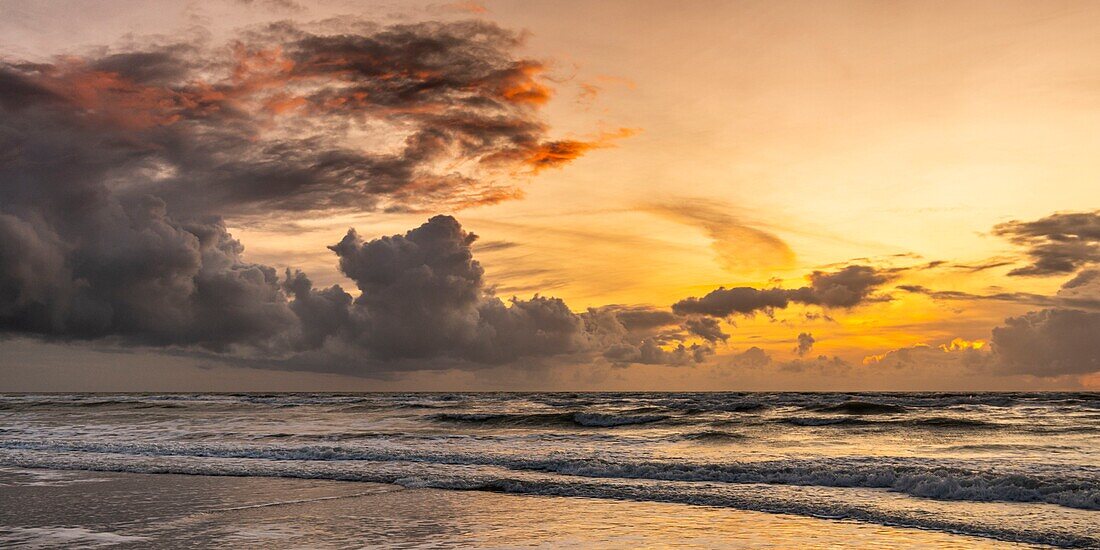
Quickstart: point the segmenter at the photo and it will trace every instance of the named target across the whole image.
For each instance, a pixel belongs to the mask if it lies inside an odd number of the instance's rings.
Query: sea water
[[[1069,547],[1100,547],[1100,393],[555,393],[245,394],[0,394],[0,466],[10,471],[83,471],[230,476],[259,480],[297,478],[381,483],[398,488],[504,494],[695,507],[702,518],[722,509],[967,535],[987,540]]]

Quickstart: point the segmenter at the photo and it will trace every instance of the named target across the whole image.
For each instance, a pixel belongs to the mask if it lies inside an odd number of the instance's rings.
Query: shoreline
[[[811,546],[902,548],[1044,548],[946,532],[820,518],[684,504],[403,487],[379,483],[270,477],[216,476],[197,474],[156,474],[0,467],[0,544],[24,549],[54,546],[109,548],[160,548],[211,547],[230,543],[237,548],[342,548],[368,546],[397,547],[470,547],[625,548],[645,546],[768,548]]]

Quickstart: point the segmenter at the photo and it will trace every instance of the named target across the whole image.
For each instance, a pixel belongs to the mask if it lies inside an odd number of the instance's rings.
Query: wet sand
[[[689,505],[426,489],[406,489],[394,485],[302,479],[69,471],[7,468],[0,470],[0,546],[7,548],[363,548],[472,548],[627,548],[650,547],[707,548],[1000,548],[1025,546],[939,532]]]

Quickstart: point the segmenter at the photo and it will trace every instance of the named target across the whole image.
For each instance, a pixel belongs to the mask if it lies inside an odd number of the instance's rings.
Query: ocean
[[[140,544],[150,536],[150,522],[131,521],[107,533],[112,519],[64,509],[78,498],[94,498],[103,508],[165,486],[149,479],[195,488],[197,483],[232,483],[218,501],[219,510],[266,506],[267,500],[248,500],[260,491],[279,504],[313,503],[305,510],[332,509],[335,519],[353,509],[396,512],[413,500],[354,507],[345,498],[397,499],[386,488],[419,492],[416,500],[495,510],[499,529],[501,509],[525,514],[526,528],[498,541],[500,530],[468,527],[430,539],[372,528],[368,546],[415,546],[414,541],[507,547],[540,526],[570,517],[569,526],[595,524],[621,513],[631,528],[622,534],[646,547],[645,518],[682,518],[652,529],[657,538],[706,517],[698,532],[747,548],[789,527],[779,547],[806,542],[840,528],[873,546],[906,532],[933,547],[947,546],[920,537],[958,536],[959,548],[995,543],[1076,548],[1100,547],[1100,393],[505,393],[239,394],[4,394],[0,402],[0,545],[41,547],[42,541],[104,533],[88,545]],[[175,489],[174,496],[195,493],[160,516],[210,508],[210,490]],[[362,522],[340,526],[343,541],[354,540],[367,529]],[[116,494],[95,484],[124,479],[126,490]],[[148,509],[130,507],[126,513],[149,516]],[[725,519],[752,517],[734,528]],[[580,539],[583,547],[600,546],[596,539]],[[428,514],[443,505],[417,504]],[[468,523],[476,513],[455,514]]]

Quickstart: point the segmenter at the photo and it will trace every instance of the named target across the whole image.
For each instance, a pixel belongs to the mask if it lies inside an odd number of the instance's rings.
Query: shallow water
[[[1100,395],[1080,393],[1016,394],[734,394],[242,394],[0,395],[0,465],[8,467],[368,481],[413,488],[461,489],[635,503],[691,505],[701,510],[743,510],[852,521],[869,526],[912,527],[944,533],[963,533],[987,539],[1069,547],[1100,547],[1096,527],[1100,522]]]
[[[0,476],[0,516],[0,548],[252,548],[269,550],[287,548],[637,548],[641,547],[785,549],[799,547],[827,548],[936,549],[1024,548],[1028,546],[940,532],[684,504],[406,488],[390,484],[276,478],[89,472],[2,468]]]

